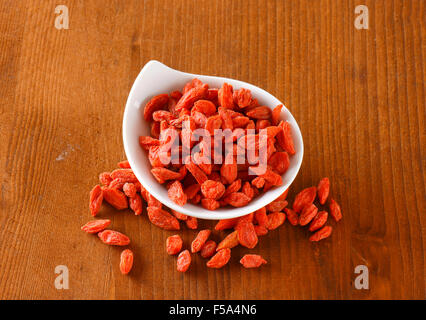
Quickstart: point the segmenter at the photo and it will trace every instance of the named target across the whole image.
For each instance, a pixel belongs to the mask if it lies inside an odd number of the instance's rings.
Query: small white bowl
[[[283,103],[267,92],[251,84],[232,79],[186,73],[172,69],[157,61],[153,60],[145,65],[134,82],[128,97],[123,118],[123,139],[126,156],[135,174],[143,186],[157,199],[166,206],[187,215],[205,219],[215,219],[213,220],[232,218],[246,215],[263,207],[276,199],[290,186],[297,174],[302,162],[304,149],[302,136],[298,124],[288,109],[284,107],[281,112],[281,119],[287,120],[291,125],[296,154],[290,157],[290,165],[286,173],[282,176],[283,182],[282,186],[274,188],[258,196],[246,206],[238,208],[226,207],[211,211],[205,209],[199,205],[188,203],[182,207],[170,200],[165,186],[158,183],[151,173],[151,166],[146,152],[139,144],[139,135],[150,135],[150,124],[143,119],[143,109],[145,105],[153,96],[164,93],[169,93],[175,90],[181,90],[185,84],[194,78],[198,78],[212,88],[220,88],[225,81],[236,89],[243,87],[252,91],[253,97],[257,98],[260,104],[272,108]]]

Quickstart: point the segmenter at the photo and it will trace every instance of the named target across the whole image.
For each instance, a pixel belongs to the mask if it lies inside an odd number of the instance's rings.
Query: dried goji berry
[[[214,255],[217,246],[215,241],[211,240],[209,240],[205,242],[201,249],[200,254],[203,258],[209,258]]]
[[[134,173],[132,169],[117,169],[111,172],[111,178],[114,179],[118,179],[125,183],[126,182],[131,182],[133,183],[138,181],[138,180]]]
[[[230,249],[237,246],[239,244],[238,237],[238,231],[233,231],[233,232],[227,235],[218,245],[216,249],[216,251],[218,251],[225,248],[229,248]]]
[[[123,210],[128,208],[128,203],[127,198],[123,192],[115,188],[106,187],[102,187],[102,191],[103,197],[107,203],[108,202],[111,205],[118,210]]]
[[[206,96],[208,90],[208,86],[207,84],[203,84],[203,85],[195,87],[191,89],[182,96],[177,103],[175,107],[176,110],[179,111],[183,109],[190,109],[193,105],[195,101],[202,99]]]
[[[193,184],[184,189],[185,194],[186,194],[188,199],[192,199],[200,190],[201,189],[200,184]]]
[[[230,184],[236,180],[237,178],[238,173],[238,169],[237,164],[232,154],[231,153],[226,156],[225,161],[222,165],[222,166],[220,170],[221,176],[225,179],[228,184]]]
[[[245,182],[242,188],[242,191],[245,195],[251,199],[254,197],[254,191],[249,182]]]
[[[195,164],[191,162],[187,164],[186,163],[186,167],[189,172],[190,172],[200,185],[201,185],[208,179],[205,173]]]
[[[270,165],[278,174],[282,175],[286,172],[290,165],[290,161],[289,156],[286,152],[275,152],[268,160],[268,165]]]
[[[111,230],[105,230],[103,231],[98,233],[98,237],[100,238],[103,243],[110,245],[125,246],[129,244],[130,243],[130,239],[125,235],[117,231]]]
[[[102,185],[107,186],[111,183],[113,179],[111,177],[110,172],[104,172],[99,175],[99,180]]]
[[[224,130],[228,129],[233,130],[233,121],[229,112],[227,108],[221,107],[219,107],[218,110],[219,115],[221,116],[222,122],[222,129]]]
[[[272,125],[275,126],[279,124],[280,120],[281,111],[283,106],[284,105],[278,105],[273,109],[272,113],[271,122],[272,120]]]
[[[208,210],[214,211],[220,207],[220,203],[216,200],[212,199],[204,198],[205,199],[201,199],[201,203],[202,207]]]
[[[188,216],[172,209],[171,208],[171,213],[179,220],[186,221],[188,218]]]
[[[299,224],[302,226],[304,226],[311,222],[313,218],[317,215],[318,211],[318,208],[313,204],[309,204],[311,205],[306,205],[303,209],[301,214],[299,218]]]
[[[102,188],[98,185],[97,185],[91,190],[90,195],[90,201],[89,206],[92,216],[96,216],[98,213],[102,204],[103,200],[103,192]]]
[[[139,139],[139,144],[146,150],[150,150],[148,149],[152,146],[158,146],[160,145],[160,141],[158,139],[148,136],[140,136]],[[159,133],[158,131],[158,135],[159,137]],[[155,125],[155,124],[156,123],[152,124]]]
[[[285,200],[275,200],[266,206],[266,210],[270,212],[278,212],[283,210],[288,204],[289,203]]]
[[[201,230],[193,241],[191,245],[191,252],[194,253],[195,253],[201,250],[202,247],[207,240],[211,233],[211,230],[207,229],[203,230]]]
[[[130,198],[135,197],[137,191],[136,188],[135,184],[131,183],[125,183],[123,186],[123,191],[126,196]]]
[[[259,189],[263,187],[265,183],[265,179],[261,177],[256,177],[256,178],[252,180],[252,185],[257,188]]]
[[[134,256],[132,251],[129,249],[123,250],[120,256],[120,265],[119,265],[121,273],[124,274],[128,274],[131,270],[132,269]]]
[[[215,227],[215,230],[220,231],[228,229],[234,228],[237,223],[239,220],[239,218],[229,218],[231,219],[227,219],[219,220]]]
[[[129,198],[129,205],[131,209],[135,212],[135,215],[141,215],[142,213],[142,201],[141,197],[137,194],[135,194],[135,196]]]
[[[266,119],[264,120],[271,118],[271,109],[265,106],[258,106],[260,107],[256,107],[250,110],[246,113],[247,116],[254,119]]]
[[[149,219],[153,224],[157,226],[166,230],[179,230],[180,226],[178,220],[168,212],[157,207],[147,207],[147,211]]]
[[[241,264],[246,268],[255,268],[259,267],[263,264],[267,264],[267,261],[263,259],[260,255],[251,254],[247,254],[243,256],[243,257],[240,261]]]
[[[207,116],[208,117],[215,114],[217,110],[216,111],[216,106],[211,101],[207,100],[199,100],[195,102],[193,107],[191,110],[191,114],[194,110],[194,112],[199,112]]]
[[[235,91],[234,91],[233,95],[233,99],[236,105],[237,104],[240,108],[244,108],[250,105],[252,98],[251,91],[247,89],[243,88],[242,88]]]
[[[286,218],[286,216],[284,213],[280,212],[273,212],[268,215],[268,222],[267,229],[269,230],[273,230],[277,228],[283,224]]]
[[[240,180],[242,179],[238,179],[233,182],[227,187],[223,196],[226,196],[232,193],[237,192],[240,190],[242,181]]]
[[[330,213],[333,218],[337,221],[341,220],[342,216],[341,211],[341,209],[338,203],[333,199],[332,198],[329,204]]]
[[[242,128],[246,127],[250,120],[250,118],[243,116],[237,116],[232,119],[233,123],[233,128]]]
[[[176,180],[169,186],[168,191],[168,195],[170,199],[180,206],[184,206],[185,205],[187,201],[187,197],[183,190],[182,184],[178,181]]]
[[[177,261],[177,271],[182,272],[186,272],[188,269],[191,263],[191,256],[188,250],[183,250],[179,255]]]
[[[299,212],[306,206],[312,204],[315,199],[316,195],[316,187],[311,187],[303,190],[296,195],[293,205],[293,209],[295,212]]]
[[[332,232],[332,227],[330,226],[324,226],[323,228],[315,232],[309,239],[311,241],[319,241],[326,238],[330,236]]]
[[[262,236],[267,234],[268,233],[268,229],[265,226],[261,225],[256,225],[254,226],[255,230],[257,236]]]
[[[188,216],[187,215],[187,220],[185,222],[187,227],[190,229],[194,230],[198,228],[198,219],[196,217]]]
[[[266,208],[264,207],[261,208],[255,211],[254,215],[254,219],[257,224],[261,226],[267,226],[268,224],[268,218],[266,212]]]
[[[232,86],[226,83],[224,83],[218,92],[218,99],[220,106],[230,109],[233,109],[234,107],[233,94],[233,90]]]
[[[298,214],[291,209],[289,208],[285,208],[284,210],[286,214],[288,221],[294,226],[298,225],[299,223],[299,218]]]
[[[272,186],[281,186],[282,184],[282,179],[280,175],[276,173],[269,169],[264,170],[264,168],[260,167],[253,167],[253,166],[249,168],[250,174],[254,174],[265,179],[265,181],[269,182]]]
[[[238,232],[238,240],[241,245],[248,248],[253,248],[257,245],[258,241],[258,239],[253,223],[249,222],[245,223],[238,223],[236,227],[236,229]]]
[[[318,185],[317,190],[318,197],[320,204],[324,205],[328,197],[330,188],[330,182],[328,178],[326,177],[322,179],[321,180]]]
[[[155,111],[152,115],[154,121],[165,121],[169,123],[171,122],[171,121],[176,119],[176,116],[174,115],[169,111],[161,110],[157,110],[159,111]]]
[[[235,192],[228,195],[224,198],[224,201],[228,204],[234,207],[242,207],[246,205],[250,202],[251,198],[250,198],[245,194],[241,192]]]
[[[281,147],[291,155],[293,155],[296,153],[294,148],[294,144],[291,131],[291,125],[286,121],[281,121],[280,126],[282,127],[282,131],[277,135],[277,140]]]
[[[168,101],[169,97],[167,94],[161,94],[154,97],[145,105],[144,112],[144,119],[147,121],[152,121],[152,113],[157,110],[161,109],[164,105],[165,106]]]
[[[231,255],[231,250],[228,248],[224,249],[222,249],[217,252],[207,263],[207,267],[212,268],[221,268],[225,265],[227,264],[230,259]]]
[[[117,164],[119,168],[128,169],[130,169],[131,168],[128,160],[123,160],[125,161],[122,161]]]
[[[93,220],[88,222],[83,226],[82,225],[81,230],[85,231],[85,232],[93,234],[93,233],[97,233],[105,229],[110,225],[111,221],[112,220],[106,219],[101,219],[97,220]]]
[[[211,135],[213,135],[215,134],[215,130],[220,129],[222,126],[222,119],[220,115],[215,115],[207,118],[207,120],[205,128]]]
[[[326,222],[328,217],[328,213],[325,211],[321,211],[317,213],[317,214],[310,224],[309,227],[309,231],[313,232],[319,229],[323,226],[324,226]]]
[[[217,182],[212,180],[206,180],[201,186],[201,191],[203,195],[207,198],[217,200],[222,197],[225,191],[225,187],[221,182]]]
[[[151,172],[158,182],[161,184],[165,183],[166,180],[175,180],[180,178],[181,176],[182,175],[178,172],[175,172],[171,170],[164,168],[160,167],[157,167],[152,169],[151,168]]]
[[[182,248],[183,242],[180,236],[178,235],[172,235],[174,236],[169,236],[166,240],[166,250],[169,255],[174,255],[180,252]]]
[[[162,203],[153,196],[147,192],[146,191],[147,196],[147,200],[146,200],[149,207],[156,207],[161,209],[162,207]]]

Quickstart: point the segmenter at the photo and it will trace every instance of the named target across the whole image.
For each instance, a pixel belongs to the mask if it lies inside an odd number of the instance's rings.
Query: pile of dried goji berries
[[[290,124],[286,121],[280,121],[282,105],[278,105],[272,111],[269,107],[260,105],[257,99],[253,98],[250,90],[242,88],[234,90],[232,86],[226,83],[219,89],[211,88],[197,79],[193,79],[180,91],[155,96],[144,107],[144,119],[151,123],[151,136],[140,136],[139,143],[147,152],[152,168],[151,172],[158,182],[166,185],[170,199],[182,207],[188,200],[195,204],[201,203],[204,208],[212,210],[229,205],[235,207],[243,207],[259,194],[268,190],[272,187],[282,185],[282,176],[287,170],[290,164],[289,156],[294,155],[295,151]]]
[[[192,242],[190,250],[182,250],[183,242],[179,235],[174,235],[167,238],[166,245],[167,254],[174,255],[179,254],[177,260],[177,270],[183,272],[187,271],[191,263],[191,254],[199,252],[203,258],[208,258],[207,267],[214,268],[220,268],[227,264],[231,255],[231,249],[239,245],[251,249],[257,245],[259,237],[264,235],[282,225],[287,218],[292,225],[309,226],[309,230],[313,233],[309,240],[316,241],[329,237],[332,231],[332,227],[327,225],[328,213],[325,209],[318,212],[318,207],[324,206],[329,198],[330,183],[328,178],[324,178],[315,186],[307,188],[297,194],[293,203],[292,209],[288,208],[287,190],[273,202],[251,214],[237,218],[221,220],[214,227],[215,231],[232,230],[219,244],[209,238],[212,231],[207,229],[200,231]],[[102,186],[98,185],[93,188],[90,194],[90,211],[93,216],[97,215],[104,200],[119,211],[130,207],[137,215],[141,215],[143,211],[143,201],[146,202],[146,210],[149,220],[157,226],[166,230],[180,230],[180,222],[184,222],[189,229],[198,229],[198,219],[164,207],[161,203],[145,190],[136,178],[127,161],[119,162],[120,168],[111,172],[104,172],[98,177]],[[111,221],[107,219],[91,220],[81,228],[85,232],[95,234],[107,245],[127,246],[131,241],[127,236],[117,231],[105,229],[110,225]],[[246,268],[255,268],[267,263],[260,255],[252,254],[245,254],[239,262]],[[131,270],[133,262],[133,252],[127,249],[122,252],[119,266],[122,273],[127,274]],[[335,200],[330,199],[328,203],[330,215],[338,222],[342,217],[340,207]]]

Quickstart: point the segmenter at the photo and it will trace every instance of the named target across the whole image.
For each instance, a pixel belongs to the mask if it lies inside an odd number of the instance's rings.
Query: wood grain
[[[425,86],[425,50],[424,1],[418,0],[299,0],[231,0],[62,1],[70,10],[70,30],[57,30],[54,26],[56,1],[27,1],[0,0],[0,180],[0,299],[425,299]],[[288,197],[305,186],[314,185],[325,175],[332,180],[332,194],[341,204],[344,218],[335,228],[332,238],[319,244],[308,243],[308,231],[286,225],[264,237],[255,250],[268,260],[268,265],[258,270],[243,270],[238,263],[239,257],[248,250],[234,249],[230,265],[221,270],[208,270],[198,256],[189,273],[182,275],[175,272],[175,259],[165,254],[164,245],[169,233],[152,226],[146,219],[105,207],[100,216],[112,218],[114,227],[132,237],[131,248],[136,252],[135,268],[129,277],[121,276],[118,267],[120,249],[108,247],[78,230],[90,217],[87,209],[88,193],[100,172],[110,170],[125,157],[121,135],[121,121],[127,95],[138,72],[152,58],[183,71],[241,79],[261,87],[278,97],[292,111],[302,130],[305,146],[304,163]],[[354,268],[361,264],[367,265],[370,272],[370,290],[356,290]],[[70,290],[57,290],[54,285],[56,265],[66,265],[70,272]],[[354,26],[355,8],[360,3],[369,7],[369,30],[357,30]],[[195,233],[185,229],[182,233],[187,246]],[[201,226],[211,227],[213,222],[202,221]]]

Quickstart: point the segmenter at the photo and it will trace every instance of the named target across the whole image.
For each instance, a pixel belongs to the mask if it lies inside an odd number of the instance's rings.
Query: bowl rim
[[[136,176],[144,188],[151,193],[150,186],[141,179],[144,175],[138,174],[137,163],[133,158],[131,148],[128,142],[130,137],[128,135],[127,121],[130,111],[134,104],[131,103],[139,82],[149,68],[156,67],[166,68],[175,73],[194,78],[207,78],[216,80],[223,83],[227,81],[236,83],[241,87],[253,87],[247,89],[259,91],[256,95],[259,99],[259,92],[264,96],[269,96],[273,98],[283,105],[283,109],[290,115],[290,119],[285,120],[291,120],[293,138],[296,131],[300,139],[298,154],[300,160],[293,165],[293,176],[288,181],[287,186],[284,190],[285,185],[274,188],[264,193],[262,197],[272,191],[283,190],[282,192],[277,192],[271,199],[267,199],[268,203],[260,201],[262,205],[255,205],[255,208],[244,210],[245,207],[251,207],[254,205],[249,205],[237,208],[232,207],[228,208],[223,208],[214,211],[210,211],[198,205],[193,205],[202,212],[207,211],[207,213],[201,213],[187,208],[179,206],[169,199],[167,204],[163,202],[163,196],[152,193],[154,197],[158,199],[162,204],[169,208],[197,218],[212,220],[227,219],[243,216],[255,211],[265,206],[273,201],[281,195],[285,190],[291,186],[298,174],[303,161],[304,151],[304,146],[302,133],[296,120],[292,114],[280,100],[270,93],[257,86],[240,80],[215,76],[188,73],[173,69],[162,63],[155,60],[151,60],[144,65],[133,83],[127,99],[123,117],[122,128],[123,142],[126,155],[127,158]],[[268,105],[272,109],[274,108]],[[141,109],[144,107],[138,107]],[[204,82],[209,82],[202,80]]]

